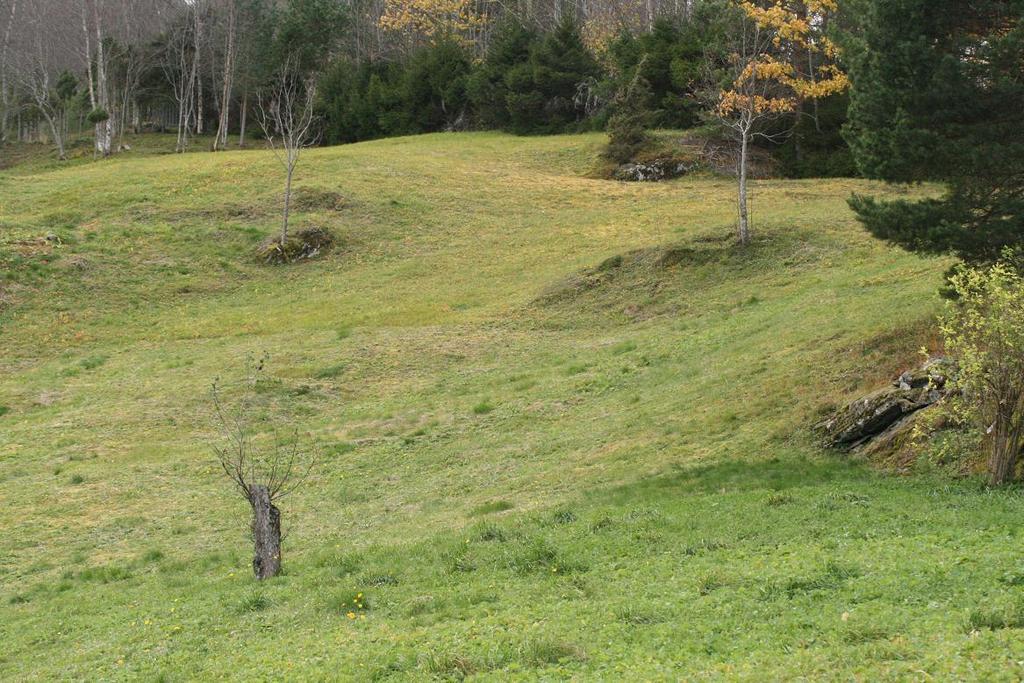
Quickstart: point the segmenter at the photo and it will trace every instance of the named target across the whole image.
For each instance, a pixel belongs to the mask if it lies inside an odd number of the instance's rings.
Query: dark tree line
[[[650,92],[639,105],[650,112],[651,126],[686,127],[699,123],[701,106],[697,91],[709,53],[720,52],[721,16],[734,0],[608,0],[603,2],[527,1],[494,5],[473,0],[199,0],[0,0],[0,55],[16,55],[0,60],[0,129],[9,137],[50,140],[59,146],[67,135],[93,131],[97,154],[114,154],[125,145],[124,133],[151,130],[176,131],[178,151],[188,149],[198,135],[213,149],[244,145],[253,128],[252,110],[258,90],[268,84],[286,60],[295,61],[305,76],[318,75],[317,110],[323,143],[349,142],[391,135],[474,128],[498,128],[521,134],[550,133],[602,128],[614,113],[618,92],[631,80],[640,61]],[[39,42],[56,47],[34,57]],[[60,135],[55,135],[47,117],[59,122]]]

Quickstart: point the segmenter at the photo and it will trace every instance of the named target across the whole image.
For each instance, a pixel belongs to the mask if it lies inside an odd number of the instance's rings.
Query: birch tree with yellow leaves
[[[750,225],[748,195],[748,172],[751,143],[759,137],[771,139],[779,136],[766,131],[767,123],[799,111],[803,103],[841,92],[848,87],[848,79],[837,63],[838,49],[825,33],[829,20],[838,11],[837,0],[769,0],[758,3],[742,0],[736,2],[737,15],[721,70],[716,74],[711,114],[735,134],[737,140],[738,214],[738,238],[741,245],[750,243]]]
[[[424,38],[431,43],[442,39],[451,39],[465,43],[475,43],[475,33],[486,24],[486,18],[479,12],[473,0],[384,0],[383,12],[379,20],[379,26],[386,30],[410,36]]]

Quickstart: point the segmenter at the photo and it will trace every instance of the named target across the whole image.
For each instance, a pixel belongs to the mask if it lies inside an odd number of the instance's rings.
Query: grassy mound
[[[1014,609],[1022,579],[1012,545],[1024,504],[1014,492],[990,493],[934,476],[891,478],[821,452],[805,428],[826,407],[860,394],[913,363],[922,338],[907,324],[933,315],[945,260],[910,256],[868,239],[845,207],[850,192],[887,191],[867,182],[837,180],[754,182],[757,245],[744,254],[728,247],[734,217],[733,184],[717,178],[689,178],[662,184],[620,184],[587,177],[604,143],[600,135],[524,139],[480,133],[394,139],[307,152],[298,174],[345,193],[344,219],[322,208],[297,211],[297,222],[321,225],[345,240],[345,258],[315,259],[301,268],[266,268],[252,259],[253,249],[276,225],[275,213],[200,215],[227,206],[266,205],[276,191],[276,160],[267,151],[125,157],[0,172],[0,252],[10,304],[0,315],[0,591],[5,602],[2,679],[244,679],[274,663],[283,678],[351,680],[685,678],[999,678],[1018,666],[1006,655],[1022,645]],[[326,457],[308,485],[282,501],[285,576],[257,587],[251,577],[246,505],[225,482],[201,437],[208,425],[208,383],[238,371],[241,357],[270,354],[270,393],[297,426],[317,436]],[[62,239],[44,253],[12,253],[12,245],[53,231]],[[589,276],[598,281],[585,289],[566,284]],[[637,301],[644,315],[622,313]]]
[[[338,211],[346,206],[347,200],[338,192],[318,188],[300,187],[293,190],[291,201],[292,208],[297,211],[309,212],[318,211]]]

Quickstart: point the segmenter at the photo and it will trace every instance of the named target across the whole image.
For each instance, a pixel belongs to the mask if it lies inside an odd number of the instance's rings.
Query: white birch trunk
[[[750,232],[748,208],[747,183],[748,152],[750,133],[750,128],[744,123],[741,133],[741,139],[738,174],[738,212],[739,216],[738,237],[741,245],[749,245],[750,237]]]

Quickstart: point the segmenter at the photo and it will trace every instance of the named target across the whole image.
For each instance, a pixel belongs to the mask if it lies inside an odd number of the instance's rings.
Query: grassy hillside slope
[[[278,166],[266,152],[131,156],[61,168],[43,164],[0,172],[0,287],[0,506],[0,678],[119,678],[534,679],[822,678],[1017,677],[1024,672],[1012,653],[1024,644],[1024,568],[1012,551],[1023,506],[1018,496],[935,479],[886,477],[817,450],[806,427],[826,406],[882,381],[915,359],[944,263],[903,254],[869,239],[844,204],[851,191],[884,190],[858,181],[771,181],[755,186],[755,243],[746,253],[731,249],[732,183],[711,177],[637,186],[586,178],[602,139],[596,136],[519,139],[491,133],[396,139],[308,152],[300,169],[300,223],[331,227],[342,247],[320,261],[283,268],[257,266],[250,254],[277,223]],[[284,502],[286,575],[259,587],[250,579],[246,505],[225,482],[202,439],[211,379],[238,371],[244,354],[269,352],[275,391],[325,447],[326,459],[310,484]]]

